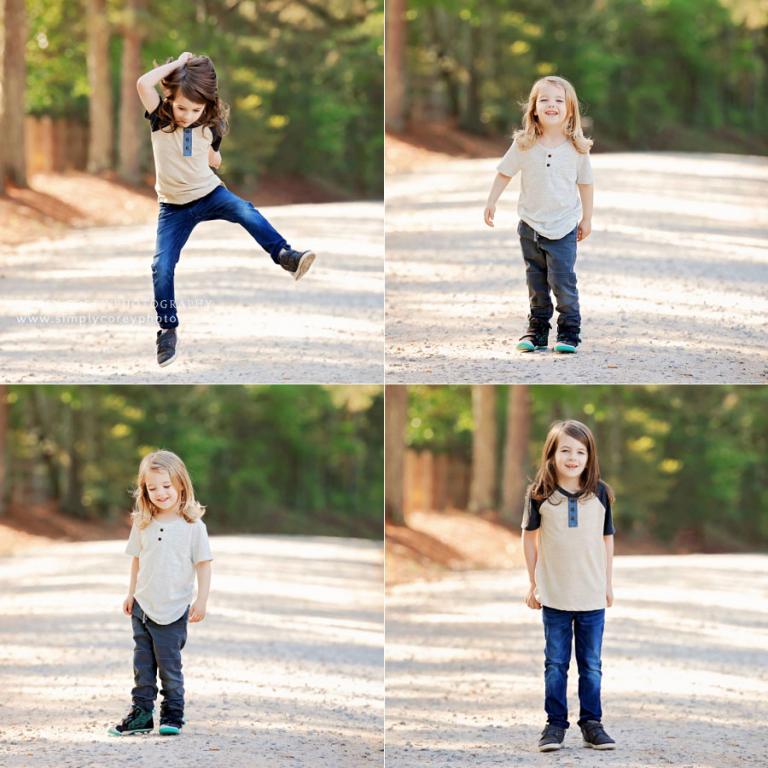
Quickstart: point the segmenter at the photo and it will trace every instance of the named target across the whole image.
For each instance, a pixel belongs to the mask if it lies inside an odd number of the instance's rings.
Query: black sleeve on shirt
[[[211,143],[211,147],[214,151],[218,151],[221,145],[222,137],[214,128],[211,128],[213,139]]]
[[[522,525],[521,526],[523,530],[533,531],[539,529],[541,524],[540,507],[540,503],[532,498],[529,491],[525,497]]]
[[[144,117],[150,121],[151,131],[153,132],[158,130],[162,127],[161,120],[159,114],[159,109],[162,102],[162,98],[158,103],[158,104],[154,111],[151,113],[145,110]]]
[[[615,535],[615,529],[612,518],[612,512],[610,498],[605,484],[601,481],[599,482],[597,496],[599,500],[605,508],[605,514],[603,535]]]

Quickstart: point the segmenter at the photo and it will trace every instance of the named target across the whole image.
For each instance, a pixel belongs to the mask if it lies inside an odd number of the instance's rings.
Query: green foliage
[[[11,389],[10,478],[15,499],[57,501],[65,512],[85,518],[115,519],[131,510],[130,494],[141,457],[151,450],[165,448],[178,454],[187,465],[199,500],[210,510],[205,520],[213,532],[231,531],[380,536],[383,504],[383,395],[380,387],[281,386],[162,387],[120,386],[15,387]]]
[[[502,0],[413,0],[409,4],[409,79],[411,105],[421,113],[454,117],[465,127],[490,134],[510,134],[520,123],[520,102],[526,100],[533,81],[547,74],[559,74],[573,82],[587,116],[587,134],[594,133],[597,148],[765,151],[768,147],[762,127],[768,117],[766,89],[768,15],[760,2],[722,2],[718,0],[583,0],[556,4],[522,0],[511,6]]]
[[[528,449],[528,477],[534,475],[546,433],[555,420],[574,418],[585,422],[595,433],[602,476],[615,490],[617,524],[622,535],[642,535],[668,542],[677,538],[707,546],[766,546],[768,540],[768,388],[737,386],[530,386],[531,412],[531,433]],[[453,452],[470,462],[472,425],[471,387],[410,387],[408,444],[411,448]],[[504,411],[500,407],[499,424],[503,441]],[[497,387],[500,401],[504,402],[504,387]]]

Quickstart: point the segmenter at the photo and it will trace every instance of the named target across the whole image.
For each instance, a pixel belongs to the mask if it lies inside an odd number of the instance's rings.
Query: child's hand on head
[[[486,225],[490,227],[494,227],[495,206],[487,206],[484,211],[484,220]]]
[[[529,608],[534,609],[541,609],[541,605],[537,598],[535,593],[537,588],[533,584],[529,589],[524,602]]]
[[[134,601],[134,596],[129,596],[124,600],[122,608],[124,614],[129,616],[132,614],[132,610]]]
[[[194,57],[194,54],[187,52],[182,52],[177,59],[177,61],[181,66],[185,63],[190,59]]]

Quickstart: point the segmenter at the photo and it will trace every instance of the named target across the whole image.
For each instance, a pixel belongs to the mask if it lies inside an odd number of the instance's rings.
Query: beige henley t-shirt
[[[156,173],[156,191],[160,203],[185,204],[204,197],[223,183],[208,164],[208,148],[218,151],[222,139],[206,126],[179,127],[169,132],[169,124],[163,121],[158,114],[159,105],[152,114],[145,112],[145,117],[150,121],[152,146]]]
[[[615,534],[607,487],[600,482],[597,494],[584,498],[561,489],[556,490],[548,499],[538,502],[526,496],[522,528],[530,531],[539,529],[538,556],[535,571],[537,598],[543,606],[566,611],[588,611],[606,608],[607,558],[603,536]]]
[[[555,148],[548,148],[537,142],[529,150],[521,151],[515,141],[497,166],[497,172],[512,178],[517,172],[521,172],[520,192],[518,202],[518,215],[540,235],[549,239],[560,239],[573,230],[579,223],[581,216],[581,202],[576,184],[593,184],[593,178],[589,154],[578,153],[569,139]]]

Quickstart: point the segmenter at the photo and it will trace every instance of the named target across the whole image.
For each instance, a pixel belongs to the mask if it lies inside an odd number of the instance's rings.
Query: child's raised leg
[[[204,199],[205,203],[199,212],[199,221],[221,219],[240,224],[270,256],[274,262],[293,274],[296,281],[305,274],[316,257],[312,251],[297,251],[291,248],[287,241],[251,203],[238,197],[222,185]]]

